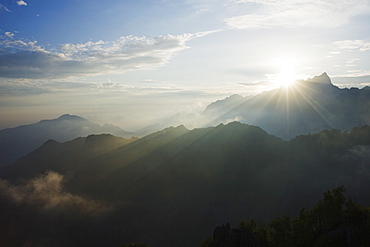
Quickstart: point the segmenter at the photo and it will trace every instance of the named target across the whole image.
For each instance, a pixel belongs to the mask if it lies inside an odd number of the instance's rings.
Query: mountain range
[[[331,83],[331,79],[325,73],[306,80],[300,80],[288,87],[281,87],[267,92],[261,93],[253,97],[243,97],[239,95],[234,95],[222,100],[213,103],[208,106],[202,114],[209,119],[209,125],[216,125],[222,122],[225,123],[235,120],[245,123],[259,126],[269,133],[287,140],[299,135],[312,133],[327,129],[351,130],[353,127],[366,125],[370,125],[370,87],[367,86],[361,89],[355,88],[347,88],[341,89]]]
[[[188,125],[206,127],[235,121],[258,126],[269,133],[287,140],[299,135],[312,133],[327,129],[350,130],[354,127],[370,124],[370,87],[341,89],[331,83],[331,79],[324,73],[311,79],[298,81],[290,87],[283,87],[253,96],[232,95],[224,99],[214,102],[207,106],[201,115],[192,114],[184,116],[180,114],[166,120],[161,124],[155,124],[135,133],[125,131],[118,127],[110,124],[99,125],[77,116],[66,114],[51,120],[43,120],[38,123],[0,130],[0,166],[8,165],[35,149],[49,139],[64,142],[78,137],[105,133],[120,137],[130,138],[133,136],[142,137],[152,132],[158,131],[167,127],[180,124],[186,119]]]
[[[53,139],[62,142],[68,141],[78,137],[87,136],[93,134],[99,134],[106,133],[121,137],[131,138],[135,133],[125,131],[118,127],[110,124],[105,124],[102,126],[98,125],[78,116],[66,114],[55,119],[49,120],[45,120],[32,124],[19,126],[17,127],[0,130],[0,166],[8,165],[14,162],[21,157],[29,153],[43,144],[46,140]]]
[[[181,247],[196,246],[210,234],[215,226],[229,222],[234,225],[243,220],[256,219],[262,223],[285,214],[295,217],[299,215],[301,209],[312,207],[324,191],[342,186],[347,189],[347,196],[353,200],[364,205],[370,205],[370,129],[370,87],[341,89],[333,85],[327,73],[299,82],[290,87],[283,87],[251,97],[236,95],[211,103],[201,115],[207,121],[207,126],[190,130],[183,125],[165,128],[150,134],[127,132],[113,125],[99,125],[77,116],[67,114],[52,120],[43,120],[37,123],[0,131],[0,154],[2,165],[12,163],[0,168],[0,246],[117,246],[123,243],[144,242],[153,247],[177,246]]]
[[[212,230],[214,226],[229,222],[235,225],[241,220],[257,219],[262,222],[284,214],[296,216],[301,208],[310,207],[319,199],[323,191],[343,185],[347,188],[348,196],[365,205],[370,205],[370,195],[367,189],[370,184],[370,127],[355,128],[351,131],[327,130],[314,134],[299,136],[289,141],[270,135],[258,127],[234,122],[226,125],[190,130],[182,126],[168,128],[141,138],[124,139],[110,135],[93,135],[62,143],[50,140],[14,164],[0,169],[0,201],[1,211],[0,230],[6,237],[0,238],[4,246],[20,246],[30,242],[32,246],[116,246],[121,243],[139,241],[147,243],[151,246],[197,246]]]

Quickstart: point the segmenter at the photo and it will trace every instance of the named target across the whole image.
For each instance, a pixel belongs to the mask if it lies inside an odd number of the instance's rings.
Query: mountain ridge
[[[260,126],[269,133],[287,140],[293,138],[298,135],[318,132],[322,130],[336,128],[342,130],[349,130],[355,127],[370,124],[370,91],[365,87],[361,89],[341,89],[331,83],[330,77],[325,73],[306,80],[301,80],[289,87],[282,87],[266,92],[264,92],[250,98],[232,97],[240,99],[235,105],[232,98],[228,97],[223,100],[215,102],[209,105],[202,114],[206,118],[211,119],[209,125],[216,125],[221,122],[226,123],[234,119],[243,123]]]
[[[213,226],[226,222],[237,224],[240,220],[254,218],[265,220],[284,214],[298,215],[301,208],[313,206],[325,190],[343,185],[348,189],[348,194],[367,206],[370,196],[363,187],[370,182],[370,171],[366,168],[370,157],[370,126],[357,127],[351,131],[328,130],[308,135],[302,135],[288,141],[271,135],[259,127],[235,122],[211,127],[188,130],[183,126],[171,127],[139,139],[124,139],[104,134],[78,138],[62,143],[51,140],[14,164],[0,169],[0,206],[9,205],[9,211],[5,210],[0,216],[0,229],[6,229],[10,221],[5,216],[21,210],[18,218],[11,217],[14,226],[20,227],[23,239],[37,242],[37,236],[58,242],[67,241],[64,246],[115,246],[120,243],[139,240],[154,246],[175,246],[184,247],[199,244]],[[111,211],[93,216],[76,215],[68,208],[61,209],[55,208],[45,209],[29,205],[34,202],[16,203],[9,199],[2,201],[2,195],[9,193],[8,188],[15,193],[36,184],[47,183],[57,178],[64,181],[60,186],[64,196],[70,195],[74,198],[87,198],[103,205],[110,205]],[[35,222],[53,228],[40,230],[34,227]],[[30,181],[19,188],[21,181]],[[69,222],[59,221],[65,217]],[[15,232],[14,238],[20,238]]]
[[[119,136],[131,138],[134,134],[123,130],[116,126],[110,125],[105,125],[101,126],[76,115],[65,114],[55,119],[42,120],[32,124],[18,126],[14,128],[9,128],[0,130],[0,166],[8,165],[37,148],[49,139],[54,139],[61,142],[71,140],[77,137],[86,136],[92,134],[108,133]]]

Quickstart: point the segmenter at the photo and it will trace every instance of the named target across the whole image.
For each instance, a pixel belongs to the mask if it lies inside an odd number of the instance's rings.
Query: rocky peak
[[[320,83],[323,84],[332,85],[330,77],[328,76],[326,72],[323,73],[319,76],[315,76],[312,78],[306,80],[306,82]]]

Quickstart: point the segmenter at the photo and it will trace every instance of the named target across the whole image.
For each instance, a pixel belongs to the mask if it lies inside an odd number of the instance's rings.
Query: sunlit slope
[[[277,89],[263,93],[251,98],[240,99],[234,96],[232,104],[238,100],[239,105],[230,104],[231,98],[226,99],[210,106],[205,110],[204,115],[211,119],[214,124],[220,122],[226,122],[232,119],[236,119],[241,122],[259,126],[271,134],[286,139],[291,139],[298,135],[318,132],[322,130],[336,128],[342,130],[350,130],[354,127],[359,127],[366,124],[370,124],[370,88],[366,87],[362,89],[353,88],[349,89],[341,89],[331,83],[330,79],[326,73],[304,81],[298,81],[288,87],[281,87]]]

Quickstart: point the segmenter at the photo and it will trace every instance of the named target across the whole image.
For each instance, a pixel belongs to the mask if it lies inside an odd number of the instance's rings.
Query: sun
[[[278,66],[279,68],[279,72],[276,76],[276,82],[279,87],[288,87],[292,86],[295,82],[297,78],[296,77],[296,66],[293,60],[279,60]]]

